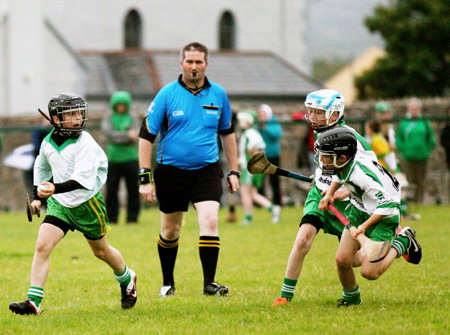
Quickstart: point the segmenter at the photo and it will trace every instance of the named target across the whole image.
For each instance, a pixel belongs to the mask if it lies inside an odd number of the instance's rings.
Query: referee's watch
[[[230,171],[227,176],[227,178],[231,176],[232,175],[234,175],[238,177],[238,179],[240,178],[241,174],[241,172],[237,171]]]
[[[139,173],[139,181],[140,185],[154,184],[153,183],[152,178],[152,174],[151,169],[145,168],[140,168]]]

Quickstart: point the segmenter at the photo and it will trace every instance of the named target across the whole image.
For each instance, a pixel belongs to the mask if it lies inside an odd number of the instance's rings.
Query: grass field
[[[283,209],[281,224],[271,224],[269,214],[261,210],[256,211],[256,223],[248,226],[225,223],[226,211],[221,211],[220,235],[221,249],[216,280],[229,286],[231,291],[227,298],[202,296],[202,273],[198,253],[198,228],[193,209],[189,211],[182,232],[175,274],[177,292],[174,298],[160,299],[158,294],[162,279],[156,245],[159,228],[159,211],[155,208],[144,211],[138,225],[128,226],[122,223],[114,227],[108,235],[109,242],[121,251],[127,263],[138,274],[138,301],[135,309],[123,311],[120,307],[120,291],[108,266],[93,256],[88,245],[80,233],[69,233],[53,252],[42,308],[46,310],[38,317],[14,315],[8,309],[9,302],[24,300],[28,289],[31,264],[39,225],[37,220],[31,224],[27,222],[25,213],[0,213],[1,240],[0,247],[1,273],[0,334],[283,334],[450,334],[450,254],[448,249],[450,232],[449,206],[427,206],[414,209],[422,216],[422,220],[403,223],[415,227],[423,250],[421,265],[412,265],[400,257],[379,280],[369,281],[356,274],[362,293],[363,302],[361,306],[337,309],[336,300],[341,297],[341,287],[336,273],[334,255],[337,248],[337,238],[321,233],[317,236],[312,249],[306,260],[293,302],[288,306],[271,307],[273,300],[279,295],[287,261],[297,231],[301,210],[294,208]]]

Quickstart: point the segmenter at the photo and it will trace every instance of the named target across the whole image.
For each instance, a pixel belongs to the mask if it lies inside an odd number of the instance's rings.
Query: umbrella
[[[23,170],[29,170],[33,168],[34,163],[35,159],[34,152],[34,148],[33,144],[26,144],[17,148],[12,152],[4,157],[3,162],[5,166],[16,168]]]

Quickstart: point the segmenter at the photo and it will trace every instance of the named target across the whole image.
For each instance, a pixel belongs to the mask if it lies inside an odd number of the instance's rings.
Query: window
[[[220,20],[219,27],[219,48],[222,50],[235,50],[235,21],[232,14],[228,11],[223,13],[223,14]]]
[[[142,48],[142,23],[141,18],[139,14],[136,10],[130,10],[125,19],[124,34],[124,39],[125,49],[134,48]]]

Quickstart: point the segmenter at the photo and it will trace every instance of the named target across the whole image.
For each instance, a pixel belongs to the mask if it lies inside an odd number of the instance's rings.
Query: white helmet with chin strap
[[[340,120],[343,118],[345,103],[344,97],[337,91],[329,89],[322,89],[308,94],[304,103],[308,113],[307,119],[311,123],[310,119],[311,109],[317,109],[325,111],[325,117],[326,123],[322,126],[310,124],[312,128],[319,131],[323,131],[333,126]],[[331,117],[334,113],[338,113],[338,116],[335,121],[330,121]]]

